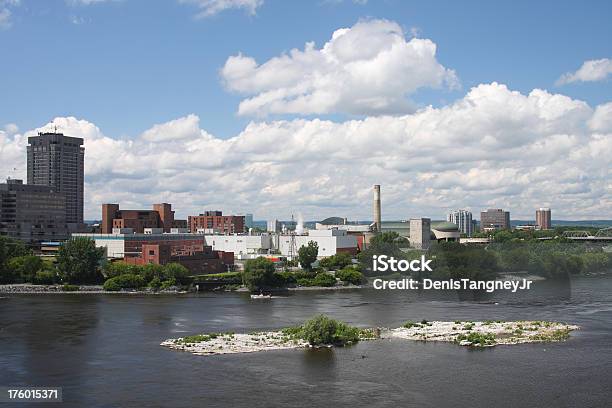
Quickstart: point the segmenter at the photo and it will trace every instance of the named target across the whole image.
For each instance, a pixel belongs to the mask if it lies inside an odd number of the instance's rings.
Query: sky
[[[85,138],[86,158],[85,217],[98,220],[102,202],[118,202],[125,208],[149,208],[153,202],[172,202],[180,217],[216,208],[228,213],[254,213],[256,219],[282,218],[299,213],[311,220],[339,216],[362,220],[371,218],[371,185],[382,184],[383,219],[403,219],[424,216],[440,219],[451,209],[467,208],[476,214],[488,207],[509,209],[515,219],[533,219],[536,207],[551,207],[554,219],[612,219],[612,42],[612,2],[526,1],[500,2],[478,1],[323,0],[307,1],[254,0],[0,0],[0,177],[25,178],[26,137],[57,126],[59,132]]]

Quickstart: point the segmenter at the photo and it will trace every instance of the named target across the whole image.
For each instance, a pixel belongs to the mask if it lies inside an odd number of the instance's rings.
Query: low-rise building
[[[129,264],[142,265],[150,264],[165,265],[169,263],[178,263],[184,266],[193,274],[206,274],[227,272],[232,269],[234,262],[234,255],[230,252],[215,251],[209,246],[203,246],[202,250],[198,250],[187,254],[177,254],[173,249],[172,245],[166,243],[164,244],[143,244],[141,254],[137,256],[131,256],[123,259]]]
[[[187,224],[187,220],[174,220],[175,211],[172,210],[172,205],[168,203],[162,203],[158,204],[154,204],[152,210],[121,210],[118,204],[102,204],[102,213],[101,232],[104,234],[110,234],[114,228],[131,228],[137,233],[143,233],[145,229],[151,228],[156,229],[160,229],[164,232],[169,232],[173,228],[186,228]]]
[[[194,233],[200,230],[212,230],[217,231],[222,234],[228,234],[245,233],[245,216],[237,215],[223,215],[221,211],[205,211],[205,212],[196,216],[188,216],[188,223],[190,231]]]

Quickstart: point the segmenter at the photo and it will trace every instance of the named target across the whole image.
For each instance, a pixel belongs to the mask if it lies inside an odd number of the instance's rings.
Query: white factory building
[[[297,257],[297,250],[303,246],[307,246],[310,241],[315,241],[318,245],[318,257],[321,258],[331,256],[341,252],[345,252],[353,254],[357,253],[358,246],[356,236],[348,235],[346,230],[329,229],[327,230],[310,230],[304,235],[278,235],[274,237],[277,241],[275,246],[283,256],[288,256],[293,252]],[[292,239],[294,239],[295,245],[292,252],[291,248],[292,244]]]
[[[213,250],[233,252],[236,258],[240,260],[255,258],[264,255],[277,255],[287,257],[296,256],[300,247],[307,246],[310,241],[317,242],[319,249],[319,258],[331,256],[339,252],[357,253],[357,240],[354,236],[348,235],[346,231],[334,229],[328,230],[310,230],[303,234],[278,234],[244,235],[237,234],[231,235],[224,235],[204,234],[206,245],[212,246]]]

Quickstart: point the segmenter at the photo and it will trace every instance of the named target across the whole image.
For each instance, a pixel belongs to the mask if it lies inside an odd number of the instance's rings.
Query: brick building
[[[102,216],[101,231],[104,235],[112,233],[113,228],[131,228],[136,233],[143,233],[145,228],[161,228],[165,232],[169,232],[173,228],[186,228],[186,220],[175,220],[174,217],[175,212],[171,209],[171,204],[166,203],[154,204],[152,210],[121,210],[118,204],[102,204]]]
[[[221,211],[206,211],[206,212],[197,216],[189,216],[188,219],[189,228],[192,233],[196,233],[199,230],[206,230],[217,233],[225,234],[244,233],[245,231],[245,217],[234,215],[224,216]]]
[[[146,264],[151,263],[164,265],[170,262],[178,262],[195,274],[201,274],[221,272],[225,272],[234,265],[234,252],[220,251],[214,251],[212,247],[205,244],[205,236],[197,234],[169,233],[137,233],[97,234],[81,233],[71,235],[75,237],[86,237],[95,241],[96,246],[105,248],[107,258],[113,260],[122,259],[129,264]]]
[[[205,274],[226,272],[231,269],[234,263],[234,254],[230,252],[215,251],[209,246],[203,246],[201,250],[196,251],[186,254],[177,254],[169,244],[144,244],[140,255],[135,257],[127,257],[124,259],[127,263],[140,265],[149,264],[153,264],[164,265],[170,263],[178,263],[184,266],[193,274]]]

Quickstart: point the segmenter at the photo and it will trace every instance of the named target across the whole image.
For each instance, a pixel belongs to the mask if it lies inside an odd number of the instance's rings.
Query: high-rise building
[[[549,208],[539,208],[536,212],[536,228],[542,230],[546,230],[551,229],[551,209]]]
[[[509,229],[511,228],[510,219],[510,212],[506,211],[502,209],[489,209],[486,211],[481,212],[481,216],[480,227],[482,231],[492,230]]]
[[[27,158],[27,183],[30,185],[49,186],[53,191],[65,194],[66,205],[65,207],[67,224],[83,224],[84,178],[84,150],[82,138],[64,136],[62,133],[39,133],[38,136],[28,137]]]
[[[471,237],[474,231],[473,228],[472,212],[465,210],[456,210],[450,212],[447,217],[447,221],[456,224],[459,228],[460,233]]]
[[[0,184],[0,234],[24,241],[29,244],[37,244],[44,241],[51,241],[68,239],[68,232],[66,224],[66,217],[65,198],[64,194],[54,191],[51,187],[23,184],[22,180],[12,180]]]
[[[253,214],[249,213],[248,212],[245,216],[245,227],[248,228],[253,228],[254,224],[253,218]]]

